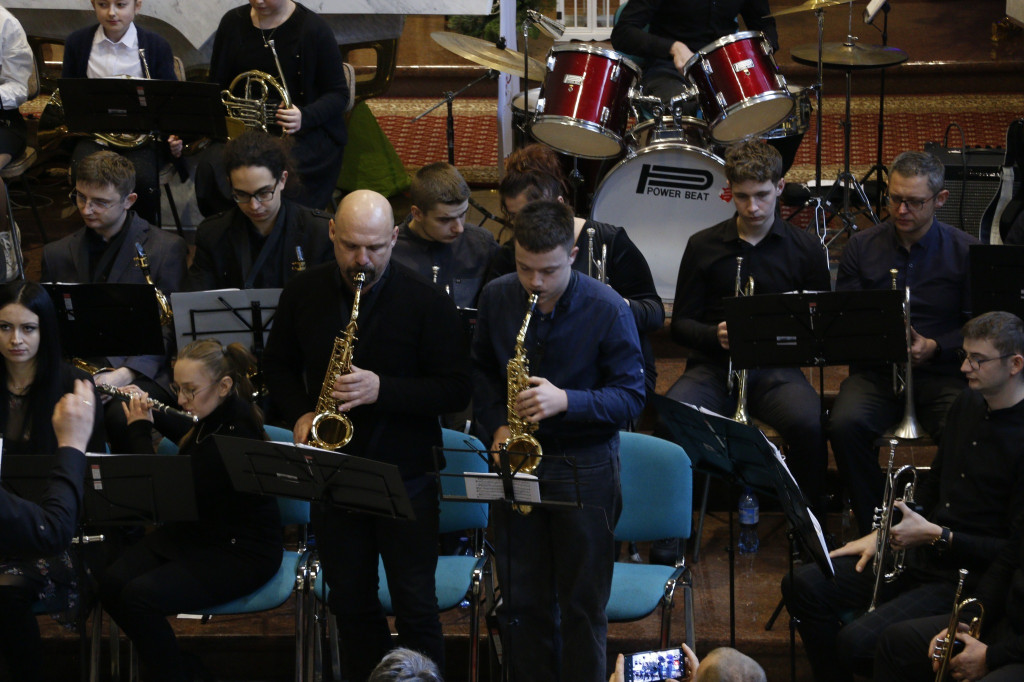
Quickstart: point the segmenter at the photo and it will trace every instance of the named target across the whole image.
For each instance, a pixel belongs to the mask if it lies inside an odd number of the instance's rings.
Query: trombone
[[[875,517],[873,525],[877,532],[876,539],[876,552],[873,563],[875,578],[873,593],[868,612],[875,610],[882,582],[892,583],[904,572],[906,549],[894,550],[890,545],[890,539],[893,522],[894,507],[900,485],[906,480],[901,497],[906,504],[914,503],[914,495],[917,479],[916,469],[911,465],[905,465],[893,472],[895,454],[899,441],[892,437],[889,441],[889,454],[885,489],[882,506],[875,508]]]

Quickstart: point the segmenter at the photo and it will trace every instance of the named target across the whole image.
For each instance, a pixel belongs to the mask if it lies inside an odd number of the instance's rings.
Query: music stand
[[[971,307],[973,316],[995,310],[1009,311],[1019,317],[1024,317],[1024,246],[1014,245],[1000,245],[974,244],[969,247],[969,254],[971,297]]]
[[[214,440],[235,489],[240,492],[286,497],[314,502],[327,503],[342,509],[403,520],[413,520],[415,515],[397,466],[361,457],[304,446],[215,435]]]
[[[160,321],[160,313],[153,286],[146,284],[122,284],[106,283],[84,284],[48,283],[44,284],[55,306],[64,350],[69,356],[86,358],[101,356],[164,355],[166,351]]]
[[[651,395],[650,400],[675,442],[684,448],[695,464],[707,462],[734,486],[744,485],[778,499],[791,528],[790,541],[800,540],[826,575],[830,577],[834,574],[821,530],[809,509],[801,491],[779,452],[756,427],[749,426],[706,410],[697,408],[660,395]],[[730,507],[729,514],[730,618],[730,643],[735,646],[735,574],[732,511]]]
[[[196,520],[198,516],[194,493],[190,458],[164,455],[120,455],[88,454],[81,525],[91,526],[110,525],[137,525]],[[40,500],[49,480],[56,455],[4,455],[0,480],[5,488],[23,498],[34,501]]]
[[[217,338],[225,346],[235,341],[251,349],[260,360],[282,289],[278,288],[263,289],[232,289],[192,292],[176,292],[171,294],[171,304],[174,312],[175,334],[179,347],[201,338]]]

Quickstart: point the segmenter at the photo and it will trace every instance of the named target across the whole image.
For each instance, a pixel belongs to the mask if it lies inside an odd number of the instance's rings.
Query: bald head
[[[358,190],[349,194],[341,201],[334,217],[330,222],[330,237],[333,243],[336,259],[346,284],[351,287],[355,275],[361,272],[366,274],[365,290],[370,289],[379,279],[387,267],[398,232],[391,205],[383,195],[369,190]]]
[[[726,647],[722,647],[713,650],[701,660],[693,682],[766,682],[766,674],[760,665],[750,657],[734,649]]]

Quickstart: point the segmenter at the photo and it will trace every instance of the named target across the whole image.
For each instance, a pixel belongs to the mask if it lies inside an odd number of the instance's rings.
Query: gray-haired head
[[[713,650],[700,662],[694,682],[766,682],[766,675],[762,667],[750,657],[733,648],[721,647]]]
[[[398,648],[389,652],[375,668],[368,679],[368,682],[443,682],[437,666],[430,658],[418,652],[403,648]]]

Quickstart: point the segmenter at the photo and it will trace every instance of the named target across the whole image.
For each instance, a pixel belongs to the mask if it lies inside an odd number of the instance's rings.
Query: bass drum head
[[[703,229],[730,218],[734,212],[722,159],[699,147],[672,143],[661,143],[643,149],[617,164],[602,181],[595,194],[591,212],[591,219],[624,227],[649,264],[658,294],[666,302],[674,299],[676,281],[683,252],[690,236]]]

